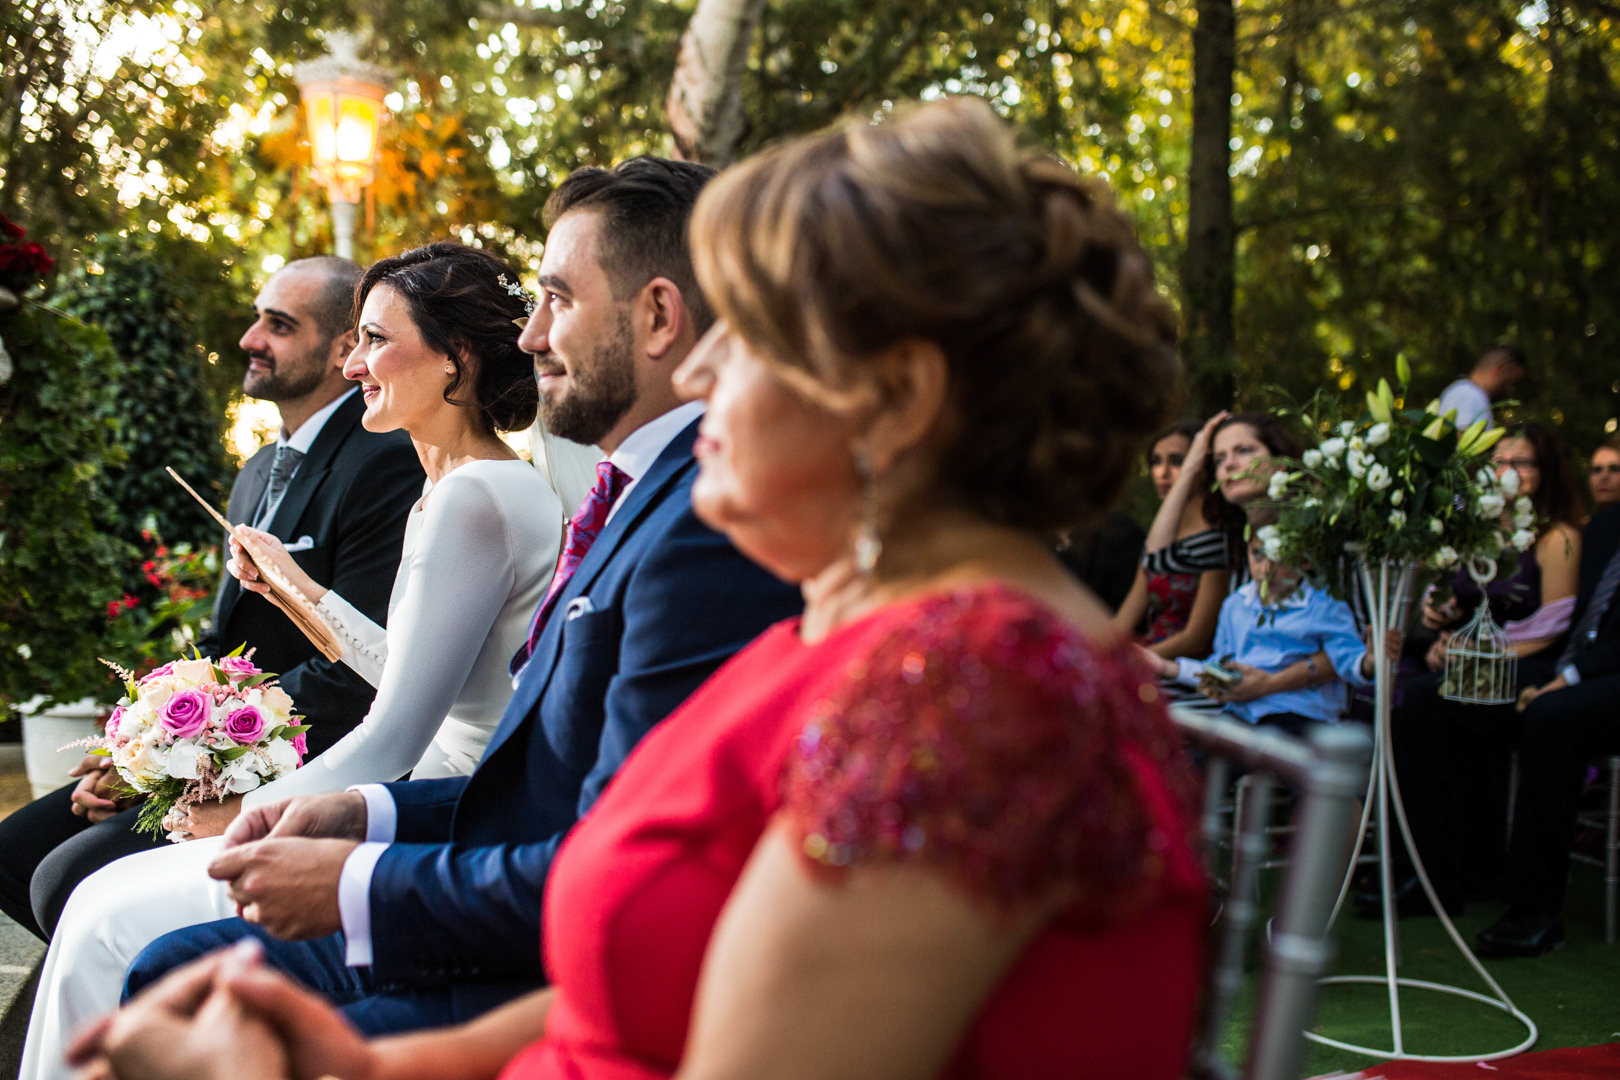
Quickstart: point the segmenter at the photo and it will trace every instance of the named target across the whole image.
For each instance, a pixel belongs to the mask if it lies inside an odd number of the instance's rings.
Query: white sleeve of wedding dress
[[[565,513],[571,515],[596,483],[596,466],[605,456],[599,448],[574,442],[552,435],[538,418],[528,432],[532,462],[546,482],[558,495]]]
[[[388,655],[387,631],[333,591],[328,590],[316,608],[343,645],[342,661],[375,688],[379,687]]]
[[[429,493],[415,541],[403,556],[401,573],[410,568],[402,596],[390,612],[384,665],[376,697],[364,720],[337,743],[293,773],[246,795],[247,807],[305,794],[343,790],[353,784],[400,779],[416,765],[456,700],[516,582],[516,545],[556,544],[558,537],[514,536],[499,493],[488,477],[465,468],[447,476]],[[537,484],[505,492],[508,499],[556,497]]]

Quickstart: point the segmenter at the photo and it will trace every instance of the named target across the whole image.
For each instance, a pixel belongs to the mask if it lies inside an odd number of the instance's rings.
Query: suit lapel
[[[518,676],[518,687],[484,756],[486,761],[533,710],[548,683],[559,657],[568,604],[591,586],[644,517],[662,502],[667,491],[695,462],[692,453],[699,421],[695,420],[669,443],[637,484],[592,547],[558,597],[553,611],[530,659]]]
[[[267,448],[252,457],[244,467],[238,481],[233,487],[226,513],[226,518],[234,524],[246,523],[251,525],[264,493],[273,461],[273,452]],[[223,572],[216,597],[213,624],[221,634],[242,594],[237,579]]]
[[[331,461],[354,427],[365,409],[359,393],[350,390],[350,395],[329,417],[292,478],[267,530],[283,540],[290,540],[306,507],[330,468]]]

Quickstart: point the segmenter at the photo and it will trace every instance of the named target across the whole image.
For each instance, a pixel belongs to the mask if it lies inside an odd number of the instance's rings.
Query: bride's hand
[[[270,591],[254,564],[258,563],[278,570],[291,584],[313,602],[318,603],[328,590],[313,581],[289,554],[281,540],[269,533],[238,524],[230,538],[231,558],[226,565],[227,571],[240,582],[243,588],[267,596]]]

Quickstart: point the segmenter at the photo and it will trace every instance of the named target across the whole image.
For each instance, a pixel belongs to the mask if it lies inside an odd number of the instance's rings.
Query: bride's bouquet
[[[155,836],[166,833],[171,842],[186,839],[183,828],[189,807],[199,802],[247,792],[298,768],[306,751],[304,726],[289,695],[275,681],[276,676],[259,670],[247,656],[233,654],[217,660],[200,656],[173,661],[138,679],[130,671],[108,663],[125,681],[126,693],[106,723],[104,735],[93,742],[91,753],[106,755],[133,792],[147,795],[136,828]]]

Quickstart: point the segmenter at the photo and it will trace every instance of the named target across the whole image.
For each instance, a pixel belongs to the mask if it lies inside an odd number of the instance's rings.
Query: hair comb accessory
[[[507,275],[503,273],[497,276],[497,282],[505,289],[507,293],[522,300],[527,313],[532,314],[535,307],[535,300],[533,296],[525,291],[521,285],[508,280]]]

